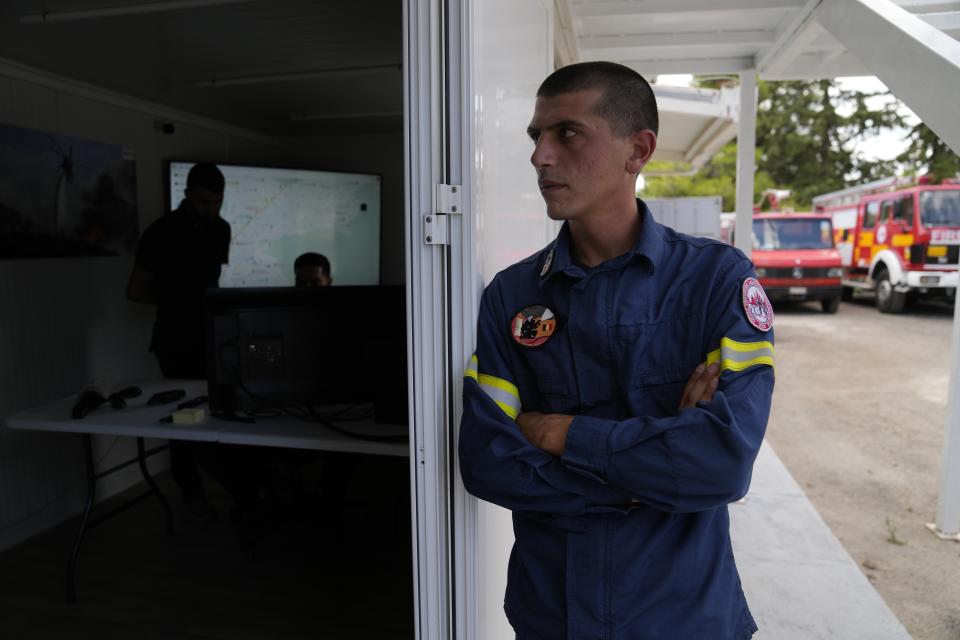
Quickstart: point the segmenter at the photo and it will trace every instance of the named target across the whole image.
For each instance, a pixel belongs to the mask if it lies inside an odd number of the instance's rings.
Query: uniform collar
[[[609,270],[618,269],[642,260],[652,273],[661,259],[664,248],[664,242],[660,226],[654,219],[649,209],[642,200],[637,199],[638,215],[642,216],[642,223],[640,233],[635,243],[627,253],[608,260],[597,266],[596,270]],[[568,222],[564,222],[558,235],[551,247],[543,255],[540,262],[540,280],[541,284],[551,279],[558,273],[564,273],[576,279],[583,279],[588,272],[573,260],[570,251],[571,240]]]

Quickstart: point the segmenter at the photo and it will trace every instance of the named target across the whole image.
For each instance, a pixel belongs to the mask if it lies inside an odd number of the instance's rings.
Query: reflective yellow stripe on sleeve
[[[768,341],[743,343],[724,337],[721,341],[720,348],[709,353],[706,361],[708,365],[716,362],[720,363],[721,371],[727,370],[738,372],[757,365],[767,365],[774,368],[774,345]]]
[[[476,355],[473,355],[467,368],[464,375],[477,381],[478,375],[478,359]]]
[[[478,373],[479,366],[477,356],[473,355],[464,376],[475,379],[481,388],[510,418],[515,420],[519,414],[521,406],[518,388],[509,381],[489,375]]]

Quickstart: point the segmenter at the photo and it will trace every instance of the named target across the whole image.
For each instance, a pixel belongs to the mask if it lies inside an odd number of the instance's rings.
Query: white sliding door
[[[452,239],[461,246],[453,255],[461,264],[452,264],[451,275],[456,305],[452,312],[452,357],[463,369],[475,347],[476,310],[482,288],[498,271],[544,247],[555,235],[558,227],[548,219],[529,158],[533,148],[525,132],[532,116],[537,87],[553,69],[553,0],[474,0],[469,7],[462,30],[470,35],[468,45],[463,48],[461,63],[470,81],[464,83],[461,154],[465,191],[469,204]],[[458,639],[498,640],[513,637],[502,608],[508,556],[513,540],[510,512],[467,495],[457,475],[454,490],[455,553]],[[454,388],[454,412],[459,420],[461,379],[456,378]]]
[[[479,502],[465,493],[456,470],[456,435],[459,421],[462,374],[474,347],[476,310],[482,288],[497,271],[543,247],[556,233],[556,226],[546,218],[529,158],[532,148],[525,131],[533,110],[535,89],[553,67],[553,3],[546,0],[407,0],[405,5],[406,223],[411,399],[411,485],[413,508],[416,620],[419,639],[500,639],[511,635],[502,610],[507,558],[513,536],[508,512]],[[437,203],[438,189],[447,195]]]

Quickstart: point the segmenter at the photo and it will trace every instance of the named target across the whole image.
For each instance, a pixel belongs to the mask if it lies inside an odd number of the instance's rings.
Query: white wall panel
[[[474,164],[472,181],[474,222],[483,285],[488,283],[498,271],[542,248],[555,236],[558,226],[547,218],[544,203],[537,187],[536,173],[529,160],[533,148],[525,131],[532,117],[537,87],[553,68],[553,3],[539,0],[484,0],[474,4]],[[513,636],[503,612],[503,604],[508,556],[514,540],[509,511],[477,500],[477,638],[495,640]]]
[[[536,89],[552,69],[552,6],[542,0],[493,0],[477,3],[475,66],[475,138],[477,142],[475,170],[475,211],[484,282],[488,282],[500,270],[540,249],[555,236],[555,227],[546,217],[544,203],[537,187],[536,173],[529,160],[534,147],[525,132],[533,114]]]

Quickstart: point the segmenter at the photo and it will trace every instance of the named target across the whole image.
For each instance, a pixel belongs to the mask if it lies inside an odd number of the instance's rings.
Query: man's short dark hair
[[[329,277],[331,268],[329,260],[324,255],[312,252],[308,252],[300,255],[294,262],[294,269],[302,267],[319,267],[325,276]]]
[[[223,193],[225,189],[225,179],[221,171],[215,164],[209,163],[196,163],[190,170],[187,177],[187,182],[186,189],[202,188],[217,193]]]
[[[616,136],[624,137],[638,131],[648,129],[658,134],[659,119],[656,99],[651,86],[640,74],[626,66],[611,62],[598,61],[572,64],[558,69],[545,79],[537,91],[537,97],[552,97],[563,94],[595,89],[600,89],[603,95],[597,105],[596,113],[606,120]]]

